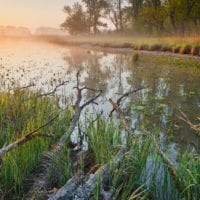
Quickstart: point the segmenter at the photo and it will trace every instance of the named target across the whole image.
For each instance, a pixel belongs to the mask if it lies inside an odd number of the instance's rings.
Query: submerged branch
[[[186,124],[190,126],[190,128],[198,132],[200,132],[200,123],[198,124],[193,124],[186,114],[182,111],[179,109],[180,114],[179,118],[185,122]],[[199,120],[200,120],[200,118],[196,118]]]
[[[175,179],[179,187],[183,188],[185,188],[181,186],[184,184],[180,177],[179,177],[178,173],[174,164],[160,148],[154,136],[153,139],[153,143],[156,148],[156,150],[163,160],[165,164],[169,167],[169,170],[172,176],[176,178]],[[127,93],[126,93],[118,100],[118,104],[117,103],[114,103],[111,98],[109,100],[113,107],[113,110],[116,111],[119,116],[121,122],[125,130],[129,133],[130,131],[128,127],[127,123],[123,114],[119,106],[120,105],[118,105],[121,101],[124,97],[127,97]]]

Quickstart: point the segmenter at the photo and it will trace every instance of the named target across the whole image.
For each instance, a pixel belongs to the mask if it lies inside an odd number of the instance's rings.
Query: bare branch
[[[35,133],[34,133],[30,135],[26,135],[22,137],[14,142],[5,147],[0,150],[0,157],[1,157],[6,153],[7,153],[16,148],[35,138],[38,137],[49,137],[51,138],[55,136],[53,134],[43,133],[37,132]]]
[[[186,114],[182,111],[179,109],[180,114],[179,119],[183,120],[186,124],[190,126],[190,128],[198,132],[200,132],[200,123],[198,124],[193,124]],[[199,120],[200,120],[200,118],[196,118]]]
[[[82,105],[81,106],[82,95],[82,91],[88,87],[80,88],[79,75],[80,77],[80,71],[78,71],[76,75],[76,79],[77,83],[76,87],[75,87],[77,91],[77,98],[75,104],[75,113],[73,118],[70,124],[70,126],[68,130],[60,139],[58,143],[54,149],[53,149],[51,154],[51,158],[59,156],[60,151],[65,144],[66,140],[69,139],[70,136],[73,132],[78,123],[81,113],[84,108],[91,103],[95,103],[93,102],[100,96],[101,92],[92,98]],[[51,166],[47,166],[46,170],[40,173],[30,189],[26,196],[27,199],[31,198],[35,191],[40,190],[42,189],[44,194],[46,192],[44,191],[47,185],[47,180],[49,168]],[[59,198],[56,198],[56,199],[60,199]],[[73,181],[72,181],[73,183],[75,182]],[[63,199],[64,198],[60,198],[61,199]]]
[[[117,101],[116,103],[119,107],[121,102],[125,97],[127,97],[131,94],[135,93],[145,88],[142,87],[134,90],[132,90],[123,94],[122,95]],[[114,108],[113,108],[110,113],[110,117],[114,111]]]
[[[127,132],[130,132],[128,125],[124,116],[121,110],[117,104],[118,103],[114,103],[112,99],[109,99],[109,101],[112,105],[113,107],[113,111],[116,111],[119,116],[121,122],[124,128]]]
[[[15,89],[20,90],[21,90],[25,89],[36,86],[36,84],[34,83],[33,83],[29,84],[29,85],[18,88]]]
[[[66,85],[69,81],[65,81],[56,86],[55,87],[52,91],[46,92],[48,93],[39,94],[38,97],[47,96],[55,94],[56,91],[62,86]]]
[[[58,118],[59,115],[56,115],[56,116],[49,120],[48,122],[34,130],[24,136],[23,136],[14,142],[5,147],[4,146],[1,150],[0,148],[0,157],[1,157],[6,153],[7,153],[21,145],[35,138],[36,137],[53,137],[53,135],[51,134],[49,134],[37,132],[41,129],[47,126],[53,122],[56,118]]]

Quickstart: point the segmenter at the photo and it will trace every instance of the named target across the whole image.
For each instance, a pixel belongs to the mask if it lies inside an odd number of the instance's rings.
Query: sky
[[[23,26],[27,27],[32,31],[39,27],[44,26],[59,28],[59,25],[65,20],[66,14],[62,11],[64,6],[67,5],[71,5],[78,0],[0,0],[0,26],[5,26],[9,25],[14,26]]]

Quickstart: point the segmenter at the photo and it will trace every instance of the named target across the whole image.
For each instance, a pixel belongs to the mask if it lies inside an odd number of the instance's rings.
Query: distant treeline
[[[25,27],[21,27],[7,26],[0,26],[0,36],[30,36],[31,34],[30,30],[29,29]]]
[[[72,6],[65,5],[64,10],[67,14],[65,22],[61,24],[61,28],[68,30],[72,34],[81,34],[79,33],[95,34],[106,29],[106,30],[110,30],[113,26],[112,31],[123,32],[159,34],[165,33],[166,34],[177,34],[200,33],[200,0],[82,0],[81,3],[77,2]]]

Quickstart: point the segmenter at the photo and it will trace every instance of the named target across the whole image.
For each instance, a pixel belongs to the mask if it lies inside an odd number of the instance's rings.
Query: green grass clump
[[[71,157],[71,153],[69,145],[66,142],[66,144],[62,149],[59,155],[60,156],[54,156],[52,159],[52,161],[49,172],[48,173],[48,180],[49,188],[59,188],[63,186],[72,175],[73,174],[73,170]]]
[[[70,112],[61,110],[58,105],[58,101],[56,98],[44,97],[38,97],[38,93],[33,92],[26,90],[16,90],[13,92],[0,92],[0,129],[2,134],[0,136],[0,148],[7,145],[11,143],[41,126],[45,124],[57,114],[62,113],[55,121],[40,130],[41,133],[49,133],[54,134],[54,138],[44,138],[40,137],[36,138],[17,148],[6,154],[2,158],[2,165],[0,169],[0,187],[4,193],[3,195],[8,199],[14,196],[23,196],[24,189],[23,186],[23,181],[26,177],[30,175],[33,170],[38,164],[40,160],[42,154],[50,148],[52,144],[56,142],[59,137],[65,132],[69,124],[70,118]]]
[[[190,199],[188,200],[198,199],[198,195],[200,194],[200,163],[199,154],[187,152],[178,156],[178,162],[175,166],[178,173],[178,179],[171,173],[170,169],[158,152],[157,149],[152,141],[152,137],[150,132],[146,132],[145,134],[134,137],[129,136],[125,134],[122,138],[126,140],[126,152],[116,168],[112,168],[107,172],[107,176],[102,183],[100,179],[97,181],[94,193],[93,194],[92,199],[102,199],[101,192],[102,186],[105,191],[112,191],[112,199],[121,200],[133,199],[137,197],[139,199],[158,199],[169,200]],[[106,163],[111,163],[112,160],[117,153],[122,140],[120,136],[120,132],[118,127],[112,123],[112,121],[107,122],[104,120],[99,118],[95,125],[91,122],[87,131],[89,150],[89,152],[95,160],[94,166],[101,166]]]
[[[99,117],[96,123],[91,123],[90,122],[87,130],[88,144],[88,146],[89,150],[92,156],[95,160],[96,164],[104,164],[111,160],[113,156],[118,150],[121,143],[121,136],[120,129],[118,129],[114,126],[113,122],[109,121],[107,122],[100,118]]]

